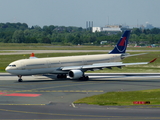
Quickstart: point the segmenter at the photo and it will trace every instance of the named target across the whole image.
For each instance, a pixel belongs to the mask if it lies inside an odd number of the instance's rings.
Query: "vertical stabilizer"
[[[37,56],[36,58],[34,53],[30,53],[32,54],[30,55],[29,59],[37,59]]]
[[[109,54],[120,54],[125,53],[127,47],[128,41],[130,34],[131,31],[130,30],[126,30],[123,34],[122,36],[115,47],[114,48]]]

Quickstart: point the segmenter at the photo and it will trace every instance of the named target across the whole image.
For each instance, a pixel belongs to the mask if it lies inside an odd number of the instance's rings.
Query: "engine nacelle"
[[[80,70],[73,70],[69,71],[68,75],[69,73],[69,77],[71,77],[73,79],[78,79],[82,77],[83,77],[83,72]]]

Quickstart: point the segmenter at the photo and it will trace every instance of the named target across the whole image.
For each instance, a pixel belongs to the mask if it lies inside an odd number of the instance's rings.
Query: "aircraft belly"
[[[42,74],[52,73],[54,71],[53,68],[44,68],[40,69],[29,69],[21,70],[17,70],[11,71],[12,74],[17,75],[29,75]]]

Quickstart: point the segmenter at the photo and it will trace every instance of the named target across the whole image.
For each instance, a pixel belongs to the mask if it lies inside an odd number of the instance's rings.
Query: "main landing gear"
[[[88,76],[84,76],[78,79],[81,80],[85,81],[89,80],[89,77]]]
[[[63,78],[67,78],[67,75],[65,74],[58,74],[57,77],[59,79]]]
[[[22,75],[18,75],[18,79],[19,77],[18,82],[22,82],[23,80],[22,79]]]

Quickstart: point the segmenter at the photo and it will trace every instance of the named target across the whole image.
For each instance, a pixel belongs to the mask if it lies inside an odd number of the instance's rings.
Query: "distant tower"
[[[91,23],[91,27],[93,27],[93,20]]]
[[[92,30],[93,25],[93,21],[86,21],[86,30]]]
[[[91,21],[89,21],[89,31],[91,27]]]
[[[86,21],[86,31],[88,28],[88,21]]]

